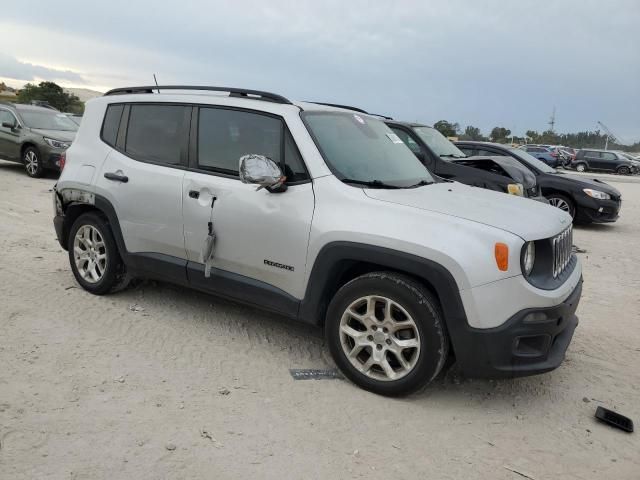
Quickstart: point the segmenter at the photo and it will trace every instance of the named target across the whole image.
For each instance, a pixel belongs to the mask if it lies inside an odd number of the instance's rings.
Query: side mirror
[[[280,192],[286,190],[286,185],[283,185],[287,178],[283,174],[280,168],[274,161],[267,157],[262,155],[251,154],[240,157],[239,164],[239,174],[240,178],[243,183],[259,185],[257,190],[264,188],[273,193]]]
[[[16,128],[17,125],[15,121],[13,122],[2,122],[2,126],[3,128],[7,128],[12,130]]]

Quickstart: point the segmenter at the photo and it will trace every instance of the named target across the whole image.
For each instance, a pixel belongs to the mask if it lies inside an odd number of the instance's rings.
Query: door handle
[[[188,194],[190,198],[197,199],[199,198],[200,194],[200,192],[196,190],[190,190]]]
[[[129,179],[128,178],[127,176],[121,174],[110,172],[108,172],[104,174],[104,178],[114,181],[118,181],[123,183],[127,183]]]

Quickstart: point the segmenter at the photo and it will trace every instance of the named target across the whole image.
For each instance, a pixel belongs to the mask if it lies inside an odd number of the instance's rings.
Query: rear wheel
[[[345,376],[364,389],[380,394],[394,396],[408,394],[429,383],[441,370],[447,357],[449,345],[442,315],[437,301],[425,287],[408,276],[393,273],[378,272],[361,276],[347,283],[335,295],[328,308],[325,327],[327,342],[333,358]]]
[[[629,175],[631,172],[629,167],[625,166],[619,166],[616,171],[618,174],[625,175]]]
[[[78,217],[71,228],[68,244],[69,261],[74,275],[79,284],[86,290],[97,295],[105,294],[124,287],[127,279],[124,266],[108,223],[98,214],[91,212]]]
[[[576,171],[581,172],[585,172],[586,170],[586,165],[582,163],[580,163],[576,165]]]
[[[42,164],[42,160],[38,151],[35,147],[29,147],[24,150],[23,155],[23,161],[25,168],[26,173],[31,177],[36,178],[42,177],[44,173],[44,169]]]
[[[567,197],[563,195],[559,194],[553,194],[546,196],[550,204],[551,205],[564,211],[570,214],[573,219],[575,216],[575,207],[573,202]]]

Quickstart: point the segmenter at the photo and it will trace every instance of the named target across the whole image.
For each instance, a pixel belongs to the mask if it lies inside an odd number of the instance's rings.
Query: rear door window
[[[190,107],[178,105],[166,105],[132,104],[129,116],[125,148],[126,153],[139,160],[170,165],[177,165],[181,164],[187,141],[190,115]]]
[[[610,161],[615,161],[617,158],[615,154],[614,153],[606,152],[601,152],[601,157],[603,160]]]

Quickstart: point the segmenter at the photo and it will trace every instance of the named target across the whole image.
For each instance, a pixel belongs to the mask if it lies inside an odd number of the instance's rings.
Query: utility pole
[[[556,121],[555,120],[556,108],[554,105],[553,109],[552,114],[548,123],[550,126],[550,131],[554,133],[554,129]]]
[[[605,134],[605,150],[609,149],[608,148],[608,144],[610,138],[612,142],[618,142],[617,138],[609,128],[601,122],[597,120],[597,124],[604,130]]]

